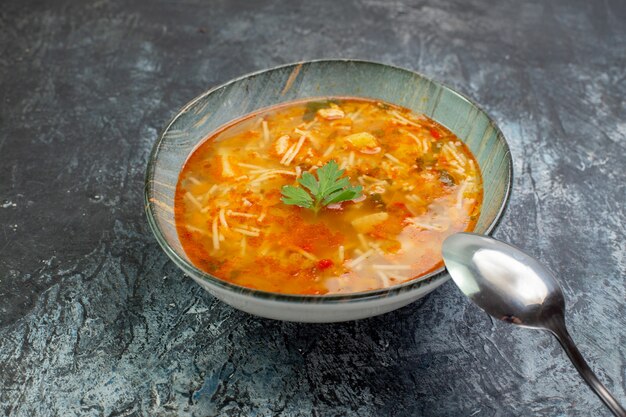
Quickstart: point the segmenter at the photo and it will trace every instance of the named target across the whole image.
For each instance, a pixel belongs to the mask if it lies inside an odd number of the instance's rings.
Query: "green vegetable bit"
[[[308,172],[304,172],[298,181],[304,188],[288,185],[282,187],[282,202],[289,205],[295,205],[313,210],[316,214],[323,207],[333,204],[351,200],[358,198],[362,195],[362,186],[352,186],[347,177],[342,177],[345,171],[340,169],[335,161],[330,161],[316,171],[317,178],[312,174]]]
[[[307,122],[313,120],[318,110],[329,107],[331,103],[340,104],[335,100],[327,100],[323,101],[317,101],[309,102],[305,104],[306,110],[303,116],[303,121]]]

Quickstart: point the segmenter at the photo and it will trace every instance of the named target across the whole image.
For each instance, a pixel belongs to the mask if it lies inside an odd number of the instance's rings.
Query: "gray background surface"
[[[412,306],[377,318],[335,325],[306,325],[258,319],[224,306],[180,273],[160,250],[147,227],[142,204],[143,176],[149,151],[159,132],[179,107],[211,86],[247,72],[303,59],[349,57],[381,61],[420,71],[473,97],[499,122],[512,148],[516,175],[511,204],[496,236],[517,244],[543,260],[560,279],[568,301],[570,330],[591,364],[622,403],[626,403],[626,103],[626,1],[432,1],[406,2],[375,0],[351,1],[185,1],[128,2],[105,0],[45,1],[3,1],[0,19],[0,414],[11,416],[533,416],[608,416],[598,399],[585,387],[553,339],[546,334],[498,324],[464,300],[451,282]]]

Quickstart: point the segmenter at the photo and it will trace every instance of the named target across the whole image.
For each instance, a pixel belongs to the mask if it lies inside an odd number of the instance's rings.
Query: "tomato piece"
[[[388,208],[388,210],[391,215],[399,217],[403,219],[407,218],[412,216],[411,213],[407,207],[403,202],[393,202]]]
[[[437,130],[435,128],[431,128],[430,131],[431,136],[435,138],[436,139],[440,139],[441,137],[441,133]]]
[[[320,270],[324,270],[329,268],[333,266],[334,264],[334,262],[330,259],[321,259],[318,263],[318,267]]]

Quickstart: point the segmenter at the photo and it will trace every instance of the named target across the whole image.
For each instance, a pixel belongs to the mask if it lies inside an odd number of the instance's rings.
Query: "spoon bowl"
[[[545,329],[555,315],[563,315],[565,307],[564,298],[558,282],[547,269],[533,258],[515,247],[487,237],[468,233],[459,233],[447,239],[444,243],[442,249],[446,266],[453,280],[465,295],[490,315],[501,320],[526,327]]]
[[[458,233],[447,238],[442,245],[443,259],[450,275],[455,283],[468,298],[493,317],[503,321],[525,327],[547,330],[555,336],[583,378],[616,417],[626,417],[626,411],[598,379],[576,347],[565,326],[565,302],[560,286],[552,274],[533,257],[513,246],[486,236],[468,233]]]

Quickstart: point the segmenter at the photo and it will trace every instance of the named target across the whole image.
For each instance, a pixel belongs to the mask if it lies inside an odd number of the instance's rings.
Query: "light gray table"
[[[3,1],[0,18],[0,414],[11,416],[525,416],[607,416],[600,402],[582,382],[551,336],[495,323],[465,300],[450,282],[425,299],[399,311],[368,320],[335,325],[305,325],[257,319],[220,304],[172,266],[147,229],[142,206],[143,176],[148,154],[159,131],[180,106],[209,87],[247,72],[303,59],[345,57],[376,60],[417,70],[472,96],[499,122],[511,146],[516,168],[512,202],[496,236],[521,246],[541,259],[559,277],[566,294],[572,335],[608,387],[626,404],[626,21],[626,2],[616,1],[422,1],[410,4],[397,1],[181,1],[125,2],[112,0]]]

